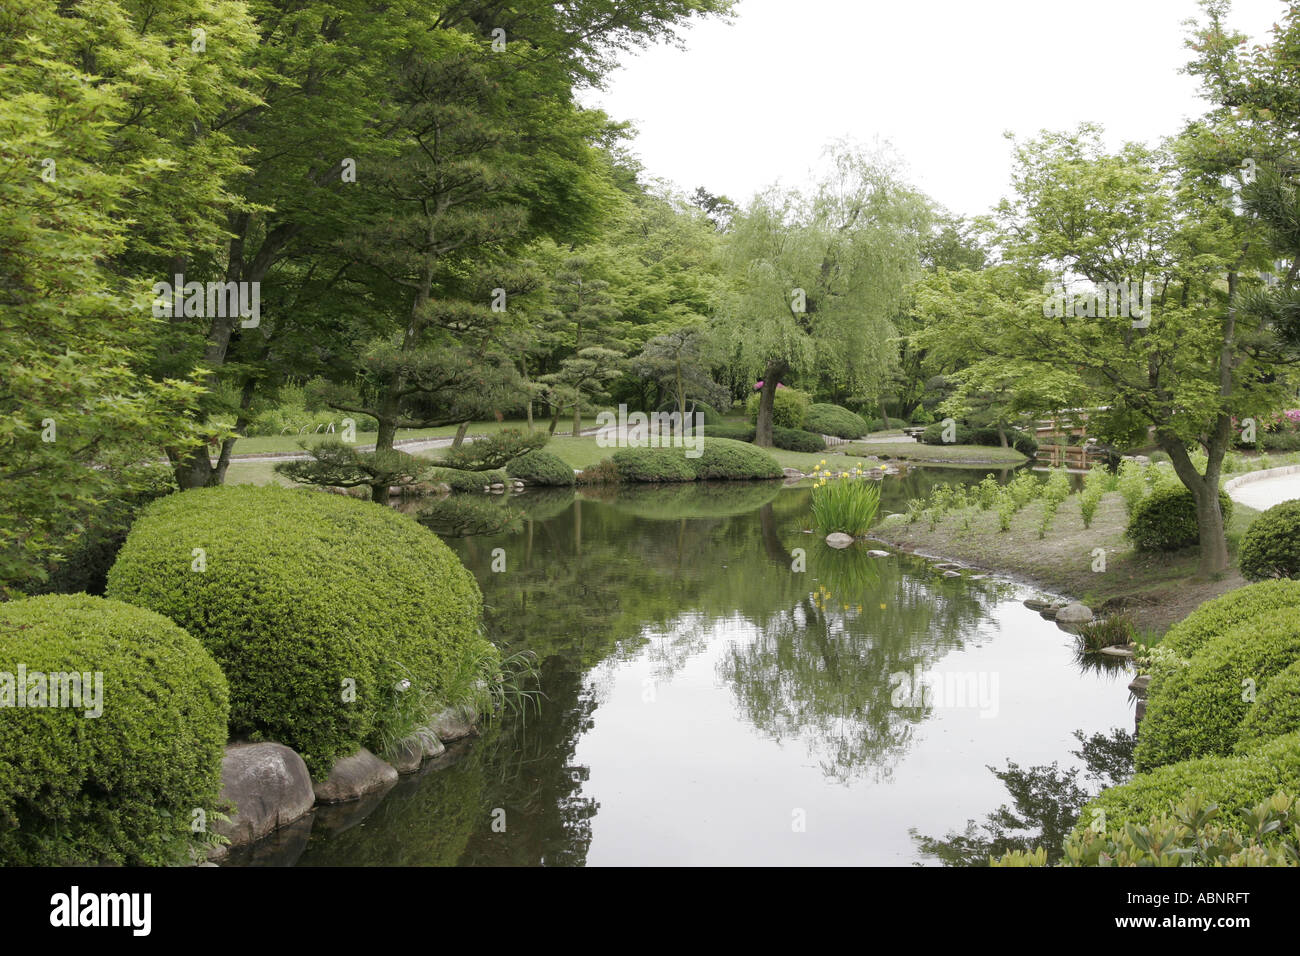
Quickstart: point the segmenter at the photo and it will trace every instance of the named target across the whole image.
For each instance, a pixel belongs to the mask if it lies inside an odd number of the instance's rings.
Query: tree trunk
[[[999,419],[996,424],[1000,445],[1004,449],[1008,448],[1008,441],[1003,420]]]
[[[580,400],[574,404],[572,433],[574,438],[578,437],[582,429],[582,405]]]
[[[756,426],[754,444],[759,447],[772,448],[773,444],[772,433],[774,398],[779,380],[788,370],[788,365],[783,361],[769,361],[765,371]]]
[[[1208,449],[1207,471],[1203,476],[1197,471],[1181,441],[1167,436],[1161,436],[1159,442],[1161,447],[1170,457],[1176,473],[1183,484],[1193,495],[1196,501],[1199,544],[1198,575],[1210,577],[1228,569],[1229,561],[1223,517],[1219,500],[1219,481],[1223,450],[1215,447],[1220,443],[1213,441]]]
[[[467,420],[459,425],[451,447],[456,448],[460,448],[463,444],[464,438],[471,423]]]

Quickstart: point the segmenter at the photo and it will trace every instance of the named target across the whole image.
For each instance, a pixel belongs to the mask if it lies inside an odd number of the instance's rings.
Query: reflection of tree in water
[[[887,776],[912,739],[913,728],[927,716],[927,709],[893,706],[891,675],[926,669],[948,653],[979,637],[977,626],[989,617],[991,606],[1006,595],[1006,586],[992,581],[937,578],[930,582],[916,576],[923,566],[903,558],[873,559],[858,547],[835,551],[815,536],[793,538],[806,553],[807,573],[790,574],[791,552],[779,538],[780,520],[765,507],[759,517],[767,568],[780,568],[787,578],[802,579],[797,597],[784,607],[753,616],[757,627],[752,642],[732,644],[719,667],[720,676],[732,687],[746,720],[775,739],[802,738],[829,778],[845,784],[860,775]],[[769,597],[780,592],[761,581],[751,592]],[[738,605],[747,612],[753,603],[738,599]]]
[[[1100,789],[1125,782],[1132,775],[1132,752],[1136,737],[1122,729],[1113,729],[1109,735],[1098,733],[1086,739],[1080,730],[1073,733],[1082,746],[1072,754],[1083,762],[1085,779],[1098,785],[1094,790],[1079,785],[1080,768],[1060,769],[1057,763],[1023,768],[1009,760],[1006,769],[987,768],[1002,781],[1012,799],[1012,805],[1004,805],[989,815],[983,824],[970,819],[963,832],[949,832],[943,839],[921,835],[914,827],[909,831],[921,854],[946,866],[987,866],[990,856],[997,858],[1010,851],[1045,848],[1050,864],[1062,859],[1065,840],[1078,821],[1080,810]]]
[[[462,865],[515,865],[584,866],[591,841],[592,823],[599,805],[580,794],[589,771],[573,762],[578,739],[590,727],[595,703],[582,687],[583,676],[554,657],[544,665],[542,678],[550,696],[540,714],[529,714],[526,724],[513,720],[495,727],[492,736],[475,741],[470,759],[478,761],[484,780],[484,810],[460,861]],[[492,811],[499,808],[505,812],[505,832],[492,830]]]
[[[659,680],[669,679],[707,646],[720,621],[735,621],[756,634],[752,644],[730,648],[724,670],[747,718],[767,734],[807,737],[822,755],[827,774],[840,780],[879,764],[891,747],[903,747],[920,712],[889,708],[889,674],[927,663],[964,642],[997,594],[991,582],[919,580],[902,572],[901,557],[847,571],[876,578],[836,577],[818,537],[793,534],[807,523],[808,495],[804,492],[754,487],[739,496],[760,510],[736,515],[736,491],[668,489],[629,495],[624,511],[616,489],[611,503],[577,499],[570,491],[536,495],[522,533],[449,541],[484,589],[487,634],[509,653],[531,649],[541,661],[542,709],[522,726],[508,720],[474,742],[460,763],[441,772],[478,780],[478,805],[460,863],[580,863],[585,860],[596,806],[580,795],[587,768],[572,765],[578,739],[590,725],[603,684],[598,666],[648,654]],[[819,587],[854,588],[863,611],[853,620],[817,607],[812,594]],[[809,553],[809,571],[794,574],[781,532]],[[506,810],[507,831],[492,832],[491,810]],[[505,551],[505,571],[492,571],[495,548]],[[675,508],[687,509],[693,518],[672,517]]]

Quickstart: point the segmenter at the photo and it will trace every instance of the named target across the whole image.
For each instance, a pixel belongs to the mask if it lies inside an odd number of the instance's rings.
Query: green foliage
[[[811,499],[813,524],[817,531],[823,534],[841,532],[856,537],[866,534],[875,520],[879,507],[881,486],[878,481],[857,477],[843,478],[823,478],[813,487]]]
[[[557,456],[543,451],[532,451],[510,461],[506,467],[506,472],[509,476],[523,480],[528,484],[546,486],[572,486],[574,482],[574,470],[565,462]]]
[[[1185,795],[1167,811],[1153,815],[1149,822],[1113,826],[1105,817],[1096,817],[1100,825],[1072,833],[1066,844],[1062,866],[1152,867],[1205,866],[1300,866],[1300,803],[1283,789],[1258,803],[1241,808],[1233,818],[1224,814],[1219,806],[1193,790]],[[1033,851],[1012,850],[999,859],[989,859],[992,866],[1045,866],[1047,861],[1046,850],[1040,847]]]
[[[1239,552],[1239,565],[1241,572],[1248,580],[1257,581],[1270,578],[1295,578],[1300,575],[1300,500],[1291,500],[1271,507],[1253,521],[1242,540]]]
[[[1157,487],[1135,506],[1125,533],[1139,551],[1168,551],[1196,545],[1200,539],[1195,498],[1190,490],[1171,484],[1164,484]],[[1225,525],[1231,517],[1233,504],[1225,492],[1219,491],[1219,501]]]
[[[1039,539],[1044,538],[1051,526],[1059,506],[1068,498],[1071,492],[1069,474],[1063,469],[1053,469],[1042,490],[1043,512],[1039,529]]]
[[[1207,801],[1225,807],[1253,807],[1282,789],[1290,793],[1300,792],[1300,733],[1293,733],[1266,741],[1233,756],[1211,756],[1177,762],[1138,774],[1127,783],[1104,790],[1083,809],[1076,830],[1080,835],[1099,818],[1098,810],[1103,812],[1107,828],[1122,827],[1129,823],[1145,825],[1154,817],[1167,813],[1191,791]],[[1142,734],[1147,726],[1144,718]]]
[[[632,482],[687,482],[696,480],[696,473],[691,461],[684,456],[684,449],[636,447],[619,449],[612,457],[621,481]]]
[[[485,486],[498,483],[506,484],[510,478],[505,470],[484,472],[470,471],[461,471],[456,469],[435,467],[423,472],[423,480],[446,483],[453,491],[463,493],[482,492]]]
[[[212,838],[190,832],[195,810],[203,810],[210,822],[217,815],[223,751],[227,738],[228,694],[226,678],[199,642],[167,618],[147,610],[86,595],[50,595],[0,604],[0,671],[14,676],[20,664],[26,666],[28,707],[16,708],[11,677],[0,688],[4,715],[0,727],[0,863],[6,866],[190,864],[190,849],[203,856]],[[86,674],[80,706],[31,707],[34,672]],[[95,672],[102,677],[98,716],[85,716],[95,710]]]
[[[892,430],[899,430],[908,426],[908,422],[901,419],[885,417],[871,420],[867,423],[869,432],[874,432]],[[840,436],[843,437],[861,437],[859,436]]]
[[[533,451],[543,448],[549,440],[548,433],[537,431],[528,432],[515,428],[504,428],[495,433],[464,443],[458,448],[448,448],[441,461],[447,467],[463,471],[485,471],[503,468],[512,460]]]
[[[781,478],[784,473],[779,463],[763,450],[743,442],[714,437],[705,437],[699,458],[686,457],[686,448],[624,448],[616,452],[612,459],[622,482],[682,482],[698,480],[752,480]]]
[[[106,501],[84,521],[81,534],[64,545],[58,563],[54,565],[46,582],[37,589],[37,593],[85,593],[102,595],[106,586],[107,575],[138,512],[151,501],[176,491],[176,484],[171,469],[161,464],[143,464],[123,471],[123,487],[114,498]]]
[[[580,485],[618,484],[622,479],[619,467],[612,459],[605,459],[583,470],[575,476],[576,483]]]
[[[1200,756],[1229,754],[1237,740],[1237,728],[1250,709],[1250,689],[1261,685],[1300,657],[1300,608],[1282,608],[1257,615],[1208,640],[1183,668],[1154,676],[1148,690],[1148,703],[1135,753],[1135,766],[1141,771]]]
[[[774,425],[772,430],[773,446],[779,449],[807,453],[817,453],[826,450],[826,444],[820,433],[800,429],[786,428]],[[756,426],[752,424],[724,423],[719,425],[708,425],[702,431],[703,435],[752,443],[756,432]]]
[[[361,451],[355,445],[331,439],[311,445],[299,442],[300,447],[310,455],[308,459],[280,462],[275,465],[276,472],[298,483],[332,487],[380,486],[386,499],[388,487],[414,484],[427,466],[426,462],[400,450]]]
[[[712,437],[703,439],[702,454],[697,458],[687,460],[693,467],[697,478],[701,480],[756,480],[782,478],[783,470],[779,463],[765,451],[750,444],[721,438]]]
[[[985,476],[979,483],[975,490],[975,501],[981,511],[987,511],[994,506],[997,502],[1001,486],[994,475]]]
[[[728,422],[724,422],[719,424],[707,425],[701,430],[702,434],[708,437],[715,437],[748,442],[752,442],[755,436],[756,428],[753,424],[747,424]]]
[[[807,393],[797,389],[787,387],[776,389],[773,400],[773,426],[796,430],[803,430],[811,404],[810,399]],[[746,404],[746,414],[751,423],[757,422],[761,393],[755,391],[749,398]]]
[[[433,534],[400,513],[339,496],[267,485],[189,491],[154,502],[136,521],[109,576],[108,596],[162,613],[192,632],[218,661],[231,684],[230,732],[281,742],[299,752],[317,779],[338,759],[377,740],[403,678],[436,697],[461,656],[483,650],[479,626],[482,600],[477,584],[452,551]]]
[[[1248,750],[1259,741],[1282,735],[1300,731],[1300,661],[1299,659],[1264,681],[1256,699],[1237,729],[1238,740],[1237,750]]]
[[[1128,614],[1116,614],[1107,617],[1095,619],[1082,627],[1079,632],[1078,639],[1083,650],[1089,652],[1098,651],[1105,647],[1126,645],[1132,642],[1136,631],[1135,623]]]
[[[271,436],[339,433],[343,430],[343,418],[352,417],[357,432],[374,432],[378,425],[373,417],[359,414],[352,415],[331,411],[310,411],[303,405],[284,405],[272,406],[256,414],[242,431],[247,436]]]
[[[1131,459],[1125,459],[1120,464],[1116,480],[1116,488],[1124,499],[1127,516],[1131,520],[1138,506],[1148,493],[1149,487],[1148,468]]]
[[[1103,497],[1114,485],[1113,476],[1101,465],[1094,465],[1085,476],[1083,489],[1080,494],[1080,510],[1083,523],[1085,528],[1089,528]]]
[[[1192,658],[1211,639],[1271,611],[1284,608],[1300,608],[1300,582],[1284,581],[1266,581],[1238,588],[1202,604],[1184,619],[1171,626],[1161,641],[1160,646],[1174,651],[1186,658]]]
[[[996,427],[975,427],[959,422],[953,424],[951,433],[942,422],[936,422],[926,426],[919,439],[922,443],[936,445],[947,444],[1001,446],[1001,440]],[[1031,434],[1007,426],[1004,430],[1008,446],[1031,458],[1035,455],[1038,445],[1037,441]],[[944,442],[945,432],[953,437],[953,442]]]
[[[774,425],[772,430],[773,444],[777,449],[807,453],[817,453],[826,450],[826,443],[820,434],[808,431],[781,427]]]
[[[453,495],[422,504],[418,511],[418,519],[440,535],[448,537],[465,537],[479,535],[490,535],[519,530],[521,526],[522,513],[507,504],[489,498]]]
[[[825,403],[815,403],[808,407],[807,414],[802,426],[805,430],[819,434],[843,438],[860,438],[872,430],[863,418],[850,410],[837,405]]]

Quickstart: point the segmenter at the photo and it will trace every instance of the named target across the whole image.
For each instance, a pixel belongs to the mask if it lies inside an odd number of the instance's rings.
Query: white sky
[[[700,185],[744,204],[758,190],[774,183],[801,187],[827,144],[844,136],[868,146],[878,139],[890,143],[907,165],[911,182],[949,209],[968,216],[983,213],[1009,191],[1010,149],[1004,130],[1023,138],[1044,129],[1068,129],[1087,119],[1103,124],[1110,147],[1128,139],[1154,143],[1203,110],[1194,78],[1177,72],[1190,58],[1183,21],[1201,13],[1195,0],[741,0],[733,23],[706,21],[685,32],[686,50],[662,45],[627,59],[602,91],[587,92],[582,100],[638,127],[633,146],[651,177],[662,177],[688,193]],[[1229,24],[1262,41],[1287,6],[1281,0],[1235,0]]]

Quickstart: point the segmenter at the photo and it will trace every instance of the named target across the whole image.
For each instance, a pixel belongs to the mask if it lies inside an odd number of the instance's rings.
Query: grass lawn
[[[872,536],[907,551],[944,558],[996,572],[1084,602],[1096,612],[1124,612],[1132,616],[1139,630],[1159,634],[1208,599],[1247,583],[1234,568],[1212,580],[1196,578],[1197,552],[1195,548],[1170,553],[1148,554],[1135,552],[1123,534],[1128,522],[1123,500],[1117,492],[1105,495],[1089,528],[1084,528],[1076,494],[1061,504],[1050,531],[1040,540],[1038,530],[1044,507],[1041,501],[1033,501],[1013,517],[1009,531],[1000,532],[997,512],[971,508],[943,516],[932,531],[927,517],[909,525],[903,516],[890,516],[872,530]],[[1228,530],[1229,550],[1234,562],[1239,538],[1258,513],[1236,502]],[[1093,572],[1094,549],[1105,548],[1106,570]]]
[[[274,472],[275,462],[264,461],[254,462],[241,462],[236,460],[231,462],[228,468],[226,476],[226,484],[233,485],[247,484],[262,485],[277,483],[291,488],[297,484]]]

